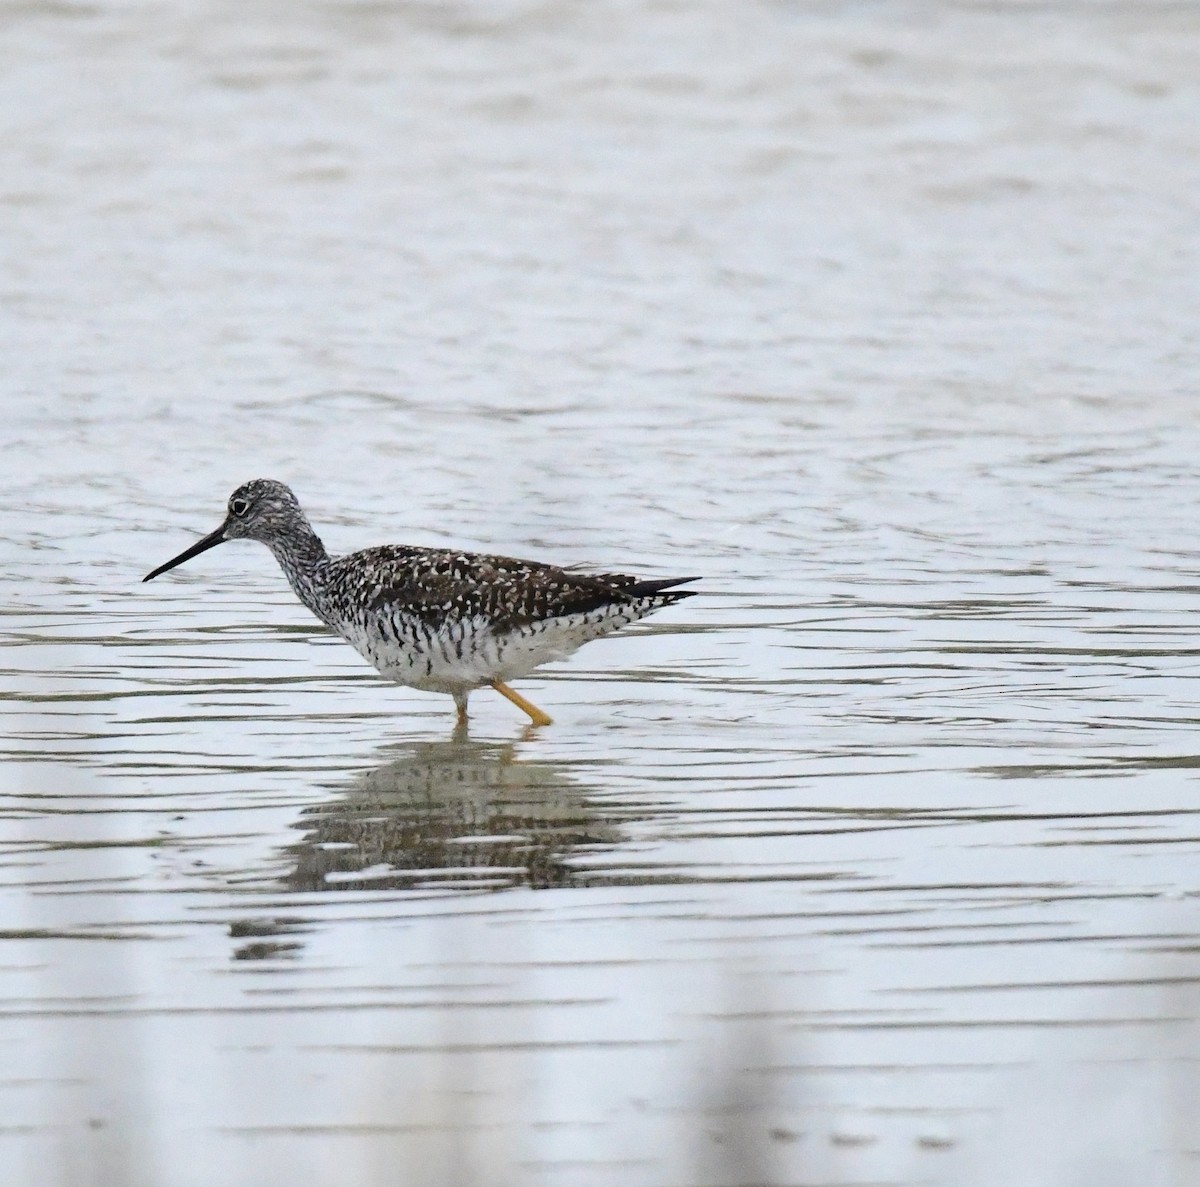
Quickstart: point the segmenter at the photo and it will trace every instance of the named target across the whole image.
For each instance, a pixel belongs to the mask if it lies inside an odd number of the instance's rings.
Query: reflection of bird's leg
[[[553,719],[501,681],[497,680],[490,682],[490,686],[528,715],[534,726],[542,726],[551,724]],[[463,711],[465,714],[465,702]]]

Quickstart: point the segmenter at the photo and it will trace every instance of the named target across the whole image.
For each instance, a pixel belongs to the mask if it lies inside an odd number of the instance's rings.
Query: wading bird
[[[229,499],[226,519],[216,530],[145,576],[146,582],[229,539],[255,539],[270,548],[297,597],[317,617],[348,642],[385,677],[403,685],[453,696],[460,723],[466,722],[468,696],[473,689],[490,686],[525,712],[534,725],[549,725],[551,718],[507,685],[549,661],[567,657],[580,646],[693,594],[673,588],[698,578],[644,580],[618,573],[578,574],[551,565],[512,558],[399,545],[373,547],[338,558],[330,557],[288,485],[258,478],[239,486]]]

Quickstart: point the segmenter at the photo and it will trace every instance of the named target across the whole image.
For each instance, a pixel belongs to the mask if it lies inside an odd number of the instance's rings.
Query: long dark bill
[[[143,582],[148,581],[200,554],[214,547],[224,541],[226,525],[222,524],[217,530],[203,538],[174,558],[150,572],[143,578]]]

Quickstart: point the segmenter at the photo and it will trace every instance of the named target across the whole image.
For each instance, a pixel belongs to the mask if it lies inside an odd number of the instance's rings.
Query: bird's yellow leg
[[[493,681],[490,686],[528,715],[534,726],[542,726],[551,724],[553,719],[501,681]]]

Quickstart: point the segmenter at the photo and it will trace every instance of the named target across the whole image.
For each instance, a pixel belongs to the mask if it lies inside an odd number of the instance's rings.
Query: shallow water
[[[1062,1183],[1091,1159],[1116,1183],[1185,1183],[1193,1166],[1199,966],[1196,599],[1198,156],[1200,14],[1172,4],[602,3],[221,4],[139,6],[27,3],[1,12],[1,449],[0,1160],[16,1184],[508,1183],[556,1185]],[[385,542],[443,543],[704,580],[701,595],[522,684],[556,724],[530,734],[506,702],[477,693],[469,738],[453,735],[450,701],[389,686],[296,605],[265,549],[230,544],[145,587],[139,577],[218,522],[231,487],[256,474],[290,481],[334,552]]]

